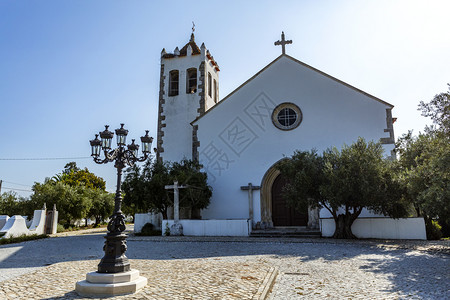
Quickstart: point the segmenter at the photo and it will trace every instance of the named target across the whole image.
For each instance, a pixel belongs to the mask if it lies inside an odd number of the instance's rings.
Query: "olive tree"
[[[113,214],[114,206],[114,202],[115,194],[100,190],[101,189],[85,189],[88,196],[91,201],[91,207],[87,213],[87,216],[95,219],[95,226],[99,225],[102,222]]]
[[[315,151],[296,151],[292,157],[281,162],[279,166],[282,175],[289,181],[283,190],[283,195],[291,205],[300,208],[310,207],[317,208],[324,208],[329,211],[335,221],[336,227],[333,238],[356,238],[352,232],[351,226],[365,208],[377,213],[388,215],[396,218],[406,216],[408,206],[402,196],[402,189],[398,180],[394,175],[391,162],[383,158],[383,148],[379,143],[367,142],[360,137],[356,142],[349,146],[345,145],[341,150],[334,148],[324,151],[321,156]]]
[[[83,186],[74,187],[60,182],[55,182],[48,181],[43,184],[39,183],[35,183],[32,188],[34,192],[31,196],[31,201],[35,207],[42,207],[45,202],[48,207],[51,207],[55,204],[59,212],[59,218],[63,224],[71,225],[74,221],[87,217],[88,213],[92,206],[92,201],[89,195],[87,188]]]
[[[144,165],[142,169],[138,166],[134,166],[126,170],[125,178],[122,187],[124,193],[124,197],[123,201],[124,209],[127,213],[144,213],[146,212],[161,213],[166,220],[167,216],[167,208],[172,205],[167,192],[164,187],[171,182],[169,175],[169,167],[167,163],[148,160]]]
[[[437,94],[429,103],[421,102],[419,108],[424,116],[431,118],[435,126],[426,127],[423,133],[413,136],[411,131],[401,137],[396,144],[396,149],[399,156],[400,171],[403,179],[406,190],[406,195],[413,204],[418,215],[423,217],[426,225],[428,238],[437,238],[433,235],[434,229],[433,220],[439,222],[443,227],[445,235],[450,235],[450,92]]]
[[[6,215],[10,216],[17,215],[28,215],[27,199],[22,197],[19,197],[16,192],[10,191],[9,192],[5,192],[1,194],[0,195],[0,215]]]

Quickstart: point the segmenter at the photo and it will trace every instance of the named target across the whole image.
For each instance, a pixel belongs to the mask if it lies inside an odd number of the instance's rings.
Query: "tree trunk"
[[[200,221],[201,217],[200,209],[196,208],[192,208],[191,211],[191,219],[199,219]]]
[[[351,214],[349,213],[344,214],[346,215],[342,214],[338,215],[337,218],[334,218],[336,227],[335,231],[333,235],[333,238],[340,239],[354,239],[358,238],[352,233],[351,228],[351,227],[353,223],[356,218]]]

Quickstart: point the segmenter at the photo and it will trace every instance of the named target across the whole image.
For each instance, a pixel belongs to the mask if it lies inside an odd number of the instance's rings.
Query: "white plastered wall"
[[[219,82],[219,73],[215,68],[212,62],[206,55],[206,48],[202,47],[200,55],[191,55],[188,47],[187,56],[180,56],[166,59],[162,58],[161,63],[164,64],[164,96],[165,102],[162,107],[165,118],[162,122],[166,125],[163,129],[164,133],[163,140],[163,144],[164,152],[160,153],[164,161],[179,161],[185,158],[192,159],[192,127],[190,123],[199,116],[200,101],[201,99],[200,93],[204,92],[205,98],[205,110],[208,110],[216,104],[214,100],[214,88],[212,85],[212,98],[208,94],[208,72],[212,77],[211,84],[216,80],[218,90]],[[187,71],[190,68],[197,68],[197,92],[193,94],[186,93]],[[169,86],[169,73],[174,70],[179,70],[179,94],[176,96],[169,96],[168,90]],[[201,74],[200,65],[204,62],[204,71],[205,91],[202,91],[200,83]]]
[[[214,81],[215,79],[217,84],[217,88],[219,91],[219,73],[215,68],[211,60],[207,60],[205,64],[206,68],[205,69],[205,83],[206,81],[205,88],[205,110],[207,111],[217,103],[214,100]],[[211,74],[211,92],[212,90],[211,96],[209,96],[209,92],[208,73]],[[219,102],[219,95],[217,95],[217,102]],[[193,121],[194,119],[190,120]],[[218,92],[216,93],[219,94]]]
[[[192,94],[186,93],[186,71],[190,68],[197,68],[197,84],[199,81],[199,67],[202,61],[202,55],[195,55],[165,59],[161,59],[164,66],[164,74],[165,78],[164,85],[165,92],[164,96],[165,102],[163,105],[163,114],[166,118],[162,122],[167,125],[163,129],[164,133],[163,140],[163,144],[164,152],[160,153],[164,161],[181,161],[183,158],[192,159],[192,127],[190,124],[198,115],[197,109],[199,108],[200,97],[198,93]],[[168,96],[169,78],[169,73],[173,70],[179,70],[179,94],[176,96]]]
[[[389,133],[385,132],[386,125],[386,109],[391,107],[292,60],[283,55],[257,76],[232,94],[216,107],[193,124],[199,126],[198,133],[200,144],[198,149],[200,161],[208,173],[208,180],[213,189],[213,194],[210,206],[201,213],[204,219],[240,219],[249,217],[248,192],[239,188],[248,184],[260,185],[264,175],[271,166],[285,156],[291,156],[296,149],[303,150],[316,149],[320,152],[332,146],[341,147],[344,143],[351,144],[360,136],[368,140],[378,141],[381,137],[389,137]],[[298,128],[288,131],[282,131],[274,126],[271,119],[273,108],[284,102],[294,102],[303,112],[303,120]],[[255,191],[253,195],[254,222],[261,221],[260,191]],[[389,145],[385,148],[390,151],[393,147]]]

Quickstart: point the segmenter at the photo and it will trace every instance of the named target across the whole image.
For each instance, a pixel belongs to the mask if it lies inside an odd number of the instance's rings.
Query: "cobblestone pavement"
[[[292,239],[237,238],[149,237],[137,237],[131,236],[128,240],[127,256],[131,259],[132,268],[140,270],[142,275],[149,279],[149,283],[145,289],[134,295],[115,297],[121,299],[255,299],[261,296],[264,288],[270,284],[269,276],[275,268],[278,274],[268,298],[273,300],[288,299],[450,299],[450,242],[374,241],[340,241],[328,239]],[[102,249],[104,232],[80,232],[17,244],[0,246],[0,299],[80,299],[73,290],[76,281],[83,280],[87,272],[94,271],[103,254]]]

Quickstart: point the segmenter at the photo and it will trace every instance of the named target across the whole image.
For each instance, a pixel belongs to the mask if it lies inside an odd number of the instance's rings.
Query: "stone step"
[[[250,237],[253,238],[321,238],[321,236],[319,235],[264,235],[254,234],[250,234]]]
[[[253,230],[250,235],[252,237],[288,237],[309,238],[320,238],[322,233],[318,230],[296,229],[268,229],[266,230]]]

